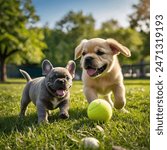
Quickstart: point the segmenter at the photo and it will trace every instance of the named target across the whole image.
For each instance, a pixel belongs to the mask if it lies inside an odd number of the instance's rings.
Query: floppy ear
[[[70,60],[67,64],[66,69],[67,67],[67,69],[70,73],[73,79],[75,77],[75,73],[76,65],[74,61],[72,60]]]
[[[49,60],[47,60],[47,59],[43,61],[42,64],[42,75],[46,75],[51,71],[53,67]]]
[[[129,49],[118,42],[116,40],[112,39],[107,39],[106,41],[109,45],[113,53],[114,56],[115,54],[118,55],[120,53],[122,53],[124,56],[129,57],[131,56],[131,53]]]
[[[83,45],[89,40],[85,39],[83,40],[82,40],[80,44],[75,48],[75,60],[79,58],[80,57],[81,57],[83,49]]]

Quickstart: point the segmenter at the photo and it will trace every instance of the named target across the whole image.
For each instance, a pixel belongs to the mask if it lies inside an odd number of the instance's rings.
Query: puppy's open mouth
[[[59,89],[55,91],[55,92],[57,96],[62,97],[66,94],[67,91],[64,89]]]
[[[92,77],[94,77],[104,72],[104,71],[107,67],[107,64],[103,65],[103,66],[99,68],[95,68],[91,66],[88,66],[84,69],[86,69],[88,75]]]
[[[60,97],[64,97],[66,95],[67,91],[67,89],[60,88],[58,89],[53,89],[49,86],[50,89],[54,95]]]

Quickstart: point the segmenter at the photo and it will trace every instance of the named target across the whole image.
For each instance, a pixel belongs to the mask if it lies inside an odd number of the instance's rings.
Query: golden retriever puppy
[[[104,99],[108,101],[111,105],[113,108],[113,106],[117,109],[123,109],[126,103],[125,92],[125,87],[123,81],[123,77],[117,56],[120,53],[127,57],[131,57],[131,53],[128,48],[120,44],[120,43],[113,39],[109,39],[93,38],[94,39],[86,40],[87,39],[82,40],[80,44],[76,47],[75,52],[75,59],[77,59],[81,57],[81,66],[83,70],[82,77],[83,82],[84,86],[83,90],[87,100],[89,103],[94,100],[97,99],[99,94],[103,95]],[[114,103],[112,102],[111,97],[111,93],[113,92],[115,98]]]

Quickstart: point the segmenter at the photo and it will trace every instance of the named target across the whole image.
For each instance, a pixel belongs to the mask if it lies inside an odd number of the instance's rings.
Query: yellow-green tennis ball
[[[102,99],[97,99],[93,101],[89,104],[87,111],[88,116],[91,120],[102,121],[106,122],[107,121],[111,119],[112,115],[112,109],[109,103],[106,101]]]

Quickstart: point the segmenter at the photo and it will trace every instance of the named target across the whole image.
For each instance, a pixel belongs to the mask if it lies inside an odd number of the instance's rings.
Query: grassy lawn
[[[126,89],[126,93],[127,103],[126,107],[130,112],[129,114],[125,114],[116,110],[113,110],[113,115],[112,120],[106,123],[101,123],[92,121],[88,119],[86,111],[88,105],[83,95],[82,88],[82,83],[78,81],[75,81],[71,90],[71,97],[70,118],[66,120],[58,119],[58,110],[54,110],[49,118],[50,124],[45,124],[37,125],[37,117],[36,110],[33,104],[29,104],[27,115],[24,120],[19,120],[18,115],[20,108],[20,100],[22,91],[25,84],[25,80],[10,80],[4,84],[0,83],[0,149],[41,149],[74,150],[81,149],[80,140],[85,137],[89,136],[97,138],[101,144],[101,149],[111,150],[113,145],[121,146],[129,150],[150,150],[150,132],[149,115],[150,111],[149,92],[149,80],[125,80]],[[99,126],[104,129],[99,131]]]

